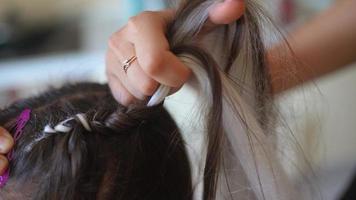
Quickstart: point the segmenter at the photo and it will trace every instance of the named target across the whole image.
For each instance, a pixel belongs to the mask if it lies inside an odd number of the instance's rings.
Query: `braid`
[[[165,110],[161,104],[153,107],[148,107],[136,105],[126,108],[118,104],[111,95],[107,85],[83,83],[50,90],[39,96],[17,102],[0,113],[0,124],[6,124],[5,128],[11,127],[12,119],[24,107],[32,109],[31,118],[24,129],[24,133],[17,143],[14,149],[14,160],[10,164],[10,181],[0,193],[0,197],[8,198],[10,194],[17,194],[16,199],[37,199],[41,200],[50,199],[56,200],[73,199],[163,199],[192,199],[192,190],[190,168],[183,141],[173,120]],[[29,187],[28,192],[22,192]],[[10,188],[8,193],[3,192]]]
[[[89,83],[80,83],[72,87],[75,85],[67,85],[59,89],[52,88],[47,91],[39,96],[30,98],[28,99],[20,100],[14,103],[8,108],[0,111],[0,123],[6,127],[8,127],[7,123],[8,124],[13,124],[14,120],[16,120],[16,117],[24,108],[31,107],[33,113],[40,113],[46,111],[52,107],[64,106],[60,104],[68,104],[65,106],[70,106],[67,102],[74,102],[78,101],[81,103],[85,98],[87,103],[91,101],[96,102],[102,98],[107,98],[111,95],[108,86],[104,85]],[[77,109],[82,107],[79,103]]]

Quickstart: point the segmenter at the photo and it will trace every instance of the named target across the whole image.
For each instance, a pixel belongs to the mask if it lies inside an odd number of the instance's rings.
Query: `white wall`
[[[332,200],[337,198],[347,184],[352,175],[356,169],[356,64],[340,71],[321,78],[312,83],[309,83],[301,87],[285,93],[279,99],[281,107],[289,125],[293,130],[294,135],[298,138],[301,145],[306,156],[318,178],[312,180],[314,185],[319,186],[324,196],[325,200]],[[311,175],[310,168],[306,167],[302,173]],[[300,164],[304,161],[305,157],[299,157]],[[300,179],[300,174],[296,173],[296,179]]]

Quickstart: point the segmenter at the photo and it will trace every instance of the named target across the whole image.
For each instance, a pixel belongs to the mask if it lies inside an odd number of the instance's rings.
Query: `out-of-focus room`
[[[5,105],[14,100],[40,90],[49,84],[54,85],[69,81],[90,80],[104,80],[104,60],[108,37],[117,30],[132,16],[143,10],[157,10],[164,7],[164,3],[160,0],[137,0],[133,1],[125,0],[106,0],[102,1],[82,0],[66,0],[62,1],[40,0],[28,1],[0,0],[0,74],[1,78],[0,85],[0,105]]]
[[[109,36],[123,25],[132,16],[144,10],[158,10],[166,7],[164,0],[64,0],[59,1],[47,0],[0,0],[0,106],[4,107],[17,99],[38,93],[49,86],[56,86],[69,82],[77,82],[83,80],[105,82],[105,53]],[[311,183],[319,186],[324,200],[337,200],[348,185],[356,169],[356,66],[351,66],[281,95],[278,99],[287,122],[293,131],[311,164],[316,174]],[[333,0],[272,0],[265,4],[278,25],[286,32],[292,30],[332,4]],[[303,181],[296,174],[294,178],[296,182]],[[310,172],[306,166],[304,173],[307,177]]]

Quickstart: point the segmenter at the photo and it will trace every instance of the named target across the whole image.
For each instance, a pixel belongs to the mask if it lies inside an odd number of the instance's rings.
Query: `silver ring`
[[[125,71],[126,74],[127,72],[127,71],[130,66],[137,58],[136,56],[132,56],[132,57],[126,60],[122,63],[124,65],[122,66],[124,71]]]

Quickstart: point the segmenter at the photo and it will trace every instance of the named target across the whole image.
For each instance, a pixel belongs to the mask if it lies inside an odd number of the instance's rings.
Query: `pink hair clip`
[[[15,143],[22,136],[24,127],[25,127],[30,118],[31,110],[29,109],[25,109],[16,120],[15,129],[14,139]],[[0,188],[4,186],[8,180],[9,178],[10,171],[9,168],[4,172],[4,174],[0,176]],[[7,155],[9,162],[12,160],[12,156],[13,152],[12,149]]]

